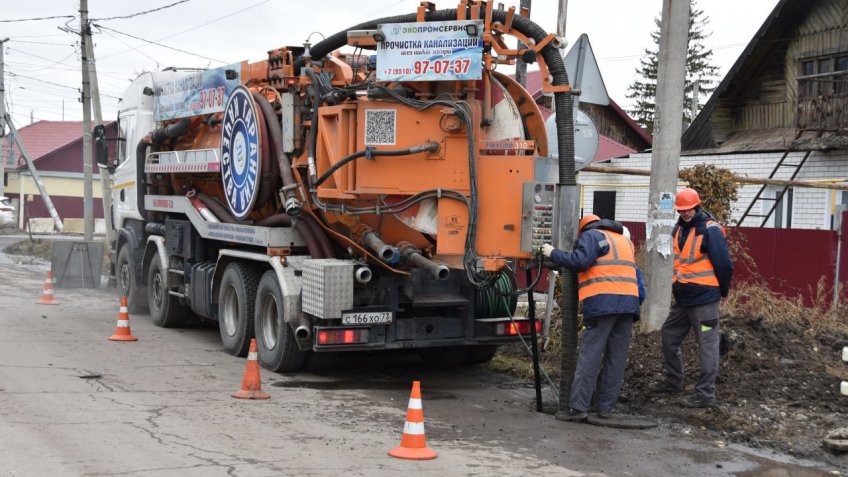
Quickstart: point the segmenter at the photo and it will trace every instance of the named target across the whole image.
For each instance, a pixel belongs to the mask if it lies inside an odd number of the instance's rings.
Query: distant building
[[[18,130],[19,136],[35,165],[53,204],[62,220],[84,217],[84,183],[82,121],[39,121]],[[18,147],[5,142],[3,151],[5,163],[4,194],[18,204],[16,210],[24,216],[19,219],[19,225],[29,218],[48,218],[50,215],[42,199]],[[92,188],[94,198],[93,211],[95,219],[103,216],[99,171],[95,163],[93,171],[94,181]],[[117,137],[116,123],[110,121],[107,125],[106,137]]]

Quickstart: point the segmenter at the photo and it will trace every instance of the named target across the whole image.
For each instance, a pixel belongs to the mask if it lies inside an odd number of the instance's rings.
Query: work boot
[[[681,399],[679,402],[681,406],[688,408],[705,408],[710,407],[715,405],[715,399],[711,400],[708,400],[700,396],[696,395]]]
[[[612,415],[612,411],[599,411],[596,413],[596,417],[600,419],[609,419]]]
[[[569,409],[568,413],[557,413],[556,418],[559,420],[574,422],[583,422],[587,419],[588,415],[586,411],[580,411],[573,409]]]
[[[678,394],[682,393],[682,389],[674,386],[664,380],[655,382],[648,385],[648,389],[653,392],[657,393],[661,393]]]

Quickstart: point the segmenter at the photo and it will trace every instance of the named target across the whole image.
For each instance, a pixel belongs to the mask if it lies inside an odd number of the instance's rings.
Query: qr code
[[[396,144],[397,110],[370,109],[365,111],[365,145],[392,145]]]

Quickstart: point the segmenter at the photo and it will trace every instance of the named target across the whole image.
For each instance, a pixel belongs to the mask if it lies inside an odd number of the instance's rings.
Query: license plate
[[[385,310],[387,311],[343,311],[342,316],[342,323],[345,324],[361,325],[380,324],[387,324],[392,323],[393,317],[393,312]]]

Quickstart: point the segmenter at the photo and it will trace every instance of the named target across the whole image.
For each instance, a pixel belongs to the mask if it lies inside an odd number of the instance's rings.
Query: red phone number
[[[435,74],[439,75],[454,74],[465,74],[468,72],[471,62],[469,59],[457,59],[455,60],[433,60],[435,61],[426,60],[416,61],[413,65],[413,72],[416,74]]]

